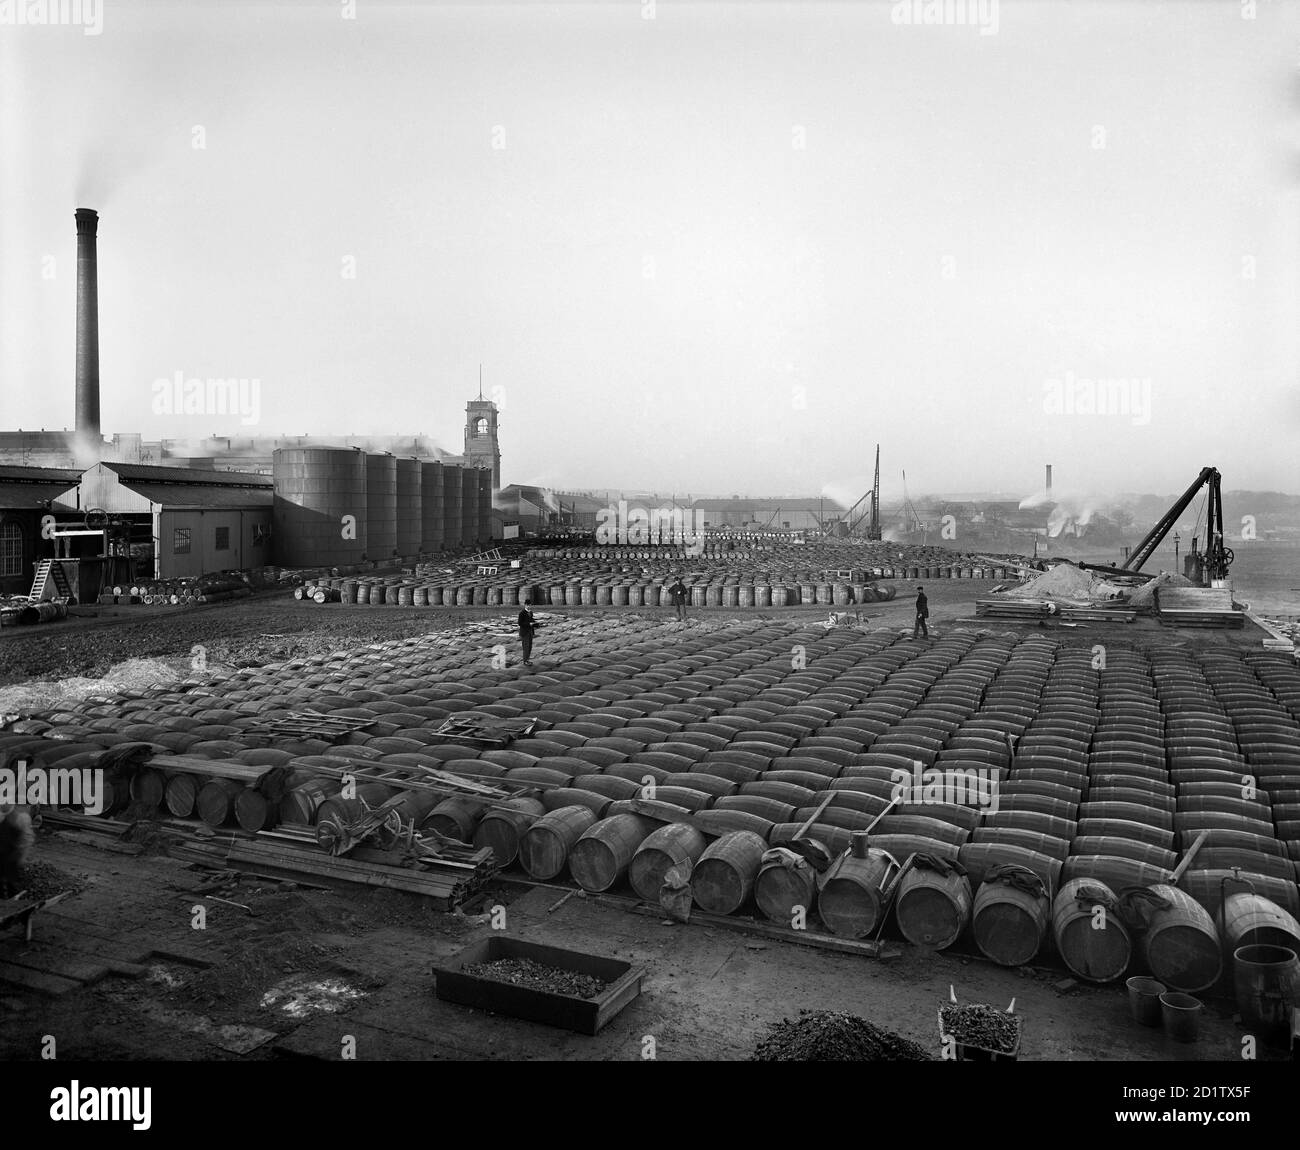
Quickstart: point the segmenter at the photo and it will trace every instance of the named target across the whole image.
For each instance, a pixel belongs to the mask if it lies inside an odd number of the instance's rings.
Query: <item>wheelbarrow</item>
[[[950,983],[950,1005],[941,1006],[938,1011],[939,1034],[943,1059],[955,1061],[1018,1061],[1022,1035],[1022,1018],[1014,1014],[1015,997],[1004,1012],[988,1007],[981,1007],[987,1014],[982,1018],[971,1021],[962,1020],[955,989]]]

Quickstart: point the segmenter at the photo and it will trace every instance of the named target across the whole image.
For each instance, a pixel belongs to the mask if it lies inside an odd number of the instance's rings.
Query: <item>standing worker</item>
[[[669,589],[671,603],[675,607],[678,620],[686,621],[686,606],[687,590],[679,575],[676,581]]]
[[[928,639],[928,630],[926,621],[928,617],[928,600],[922,588],[918,586],[917,591],[915,624],[912,638],[917,639],[918,633]]]
[[[534,632],[539,627],[530,608],[531,599],[525,596],[518,620],[519,634],[522,648],[524,665],[531,666],[531,652]]]

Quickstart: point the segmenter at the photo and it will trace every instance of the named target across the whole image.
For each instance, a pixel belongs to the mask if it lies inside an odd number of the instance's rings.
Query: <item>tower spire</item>
[[[480,362],[479,369],[479,393],[478,397],[480,401],[484,398],[482,388],[482,365]]]

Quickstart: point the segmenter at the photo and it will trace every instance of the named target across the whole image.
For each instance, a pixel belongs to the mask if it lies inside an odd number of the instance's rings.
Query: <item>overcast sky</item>
[[[984,25],[905,25],[893,3],[385,5],[366,0],[271,5],[106,3],[98,36],[76,27],[0,27],[0,427],[61,428],[73,424],[75,206],[98,209],[103,429],[156,436],[426,432],[456,451],[482,361],[486,391],[500,399],[505,481],[704,492],[862,494],[880,441],[885,491],[965,491],[1035,492],[1050,461],[1062,491],[1182,490],[1204,464],[1218,465],[1229,488],[1300,490],[1300,290],[1300,4],[1192,2],[948,4]],[[175,377],[260,379],[260,418],[155,414],[153,382]]]

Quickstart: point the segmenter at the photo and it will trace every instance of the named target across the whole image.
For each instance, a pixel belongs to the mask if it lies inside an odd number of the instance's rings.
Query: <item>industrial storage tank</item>
[[[366,458],[366,487],[367,559],[379,562],[391,560],[397,551],[397,459],[389,454],[368,454]]]
[[[479,469],[466,466],[463,470],[462,522],[461,542],[464,547],[475,547],[479,538],[479,527],[478,523],[479,511],[478,480]]]
[[[422,528],[421,463],[416,458],[397,458],[396,463],[396,506],[397,510],[396,543],[397,551],[403,558],[416,556],[421,550]]]
[[[443,468],[441,462],[421,462],[421,490],[422,551],[431,553],[439,551],[445,546],[444,525],[444,507]]]
[[[484,468],[479,470],[479,538],[484,541],[489,541],[492,537],[492,505],[493,499],[492,470]]]
[[[367,549],[367,456],[362,452],[346,448],[282,448],[273,452],[274,493],[272,543],[276,563],[293,567],[340,567],[360,564]]]
[[[460,466],[452,464],[443,464],[444,499],[444,538],[446,548],[457,549],[462,545],[462,481],[464,472]]]

